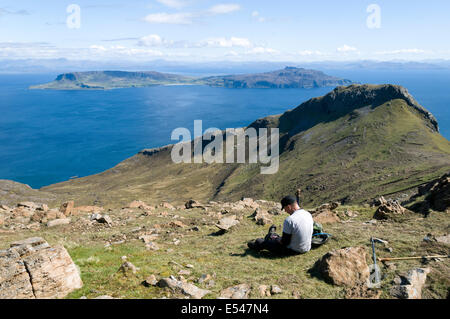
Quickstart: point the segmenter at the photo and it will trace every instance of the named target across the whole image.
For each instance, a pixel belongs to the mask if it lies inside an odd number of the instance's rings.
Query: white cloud
[[[253,46],[249,39],[245,38],[232,37],[227,39],[228,38],[211,38],[200,42],[200,46],[215,47],[224,47],[222,48],[238,47],[249,48]]]
[[[156,0],[160,3],[166,6],[171,8],[180,9],[188,5],[187,4],[185,1],[177,0]]]
[[[212,15],[223,14],[225,14],[240,10],[240,5],[236,4],[218,4],[208,9],[207,12],[208,13]]]
[[[376,52],[376,54],[383,55],[391,55],[402,54],[406,54],[410,53],[415,54],[427,53],[427,51],[420,49],[398,49],[400,50],[384,51]]]
[[[103,52],[107,51],[106,47],[99,45],[92,45],[91,44],[90,49],[98,51],[103,51]]]
[[[263,23],[261,22],[266,22],[267,19],[264,17],[260,16],[260,13],[257,11],[253,11],[251,15],[252,15],[253,18],[257,20],[257,21]]]
[[[30,15],[30,12],[26,10],[22,9],[17,11],[12,11],[4,8],[0,8],[0,16],[5,15]]]
[[[341,46],[343,47],[338,47],[336,50],[339,52],[347,53],[350,52],[357,52],[358,50],[357,48],[353,47],[350,46],[345,44],[345,45]]]
[[[192,24],[195,19],[223,14],[228,14],[240,10],[240,5],[236,4],[218,4],[204,11],[194,12],[167,13],[164,12],[160,13],[155,13],[147,15],[144,20],[150,23],[159,24]]]
[[[320,51],[303,50],[296,53],[301,56],[315,56],[313,55],[319,56],[324,55],[324,53]]]
[[[270,48],[260,47],[256,47],[249,50],[245,53],[248,54],[278,54],[279,52],[280,51]]]
[[[192,24],[194,16],[192,13],[175,13],[171,14],[165,13],[153,13],[155,14],[150,14],[145,17],[144,20],[150,23],[161,24]]]
[[[175,42],[164,39],[160,36],[156,34],[152,34],[150,35],[144,36],[140,38],[138,42],[138,46],[156,47],[163,46],[167,47],[174,46]]]

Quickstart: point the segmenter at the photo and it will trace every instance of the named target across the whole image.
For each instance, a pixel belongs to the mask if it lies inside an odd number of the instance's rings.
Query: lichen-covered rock
[[[202,299],[205,295],[211,292],[208,290],[202,289],[190,283],[185,282],[180,280],[176,280],[172,275],[170,278],[163,278],[158,282],[158,286],[162,288],[166,287],[172,290],[172,291],[179,292],[195,299]]]
[[[221,291],[219,298],[222,299],[247,299],[251,289],[249,285],[247,284],[241,284],[231,287],[227,288]]]
[[[409,271],[406,276],[402,276],[398,278],[399,284],[392,287],[390,292],[392,296],[402,299],[421,299],[422,288],[426,281],[427,275],[431,270],[428,268],[417,268]]]
[[[234,226],[238,224],[239,224],[239,222],[236,218],[236,215],[232,215],[232,216],[222,218],[219,221],[215,226],[222,230],[227,231]]]
[[[72,291],[81,288],[83,284],[77,269],[71,258],[64,247],[60,246],[50,247],[44,239],[38,237],[34,237],[18,242],[12,243],[10,249],[4,251],[0,251],[0,298],[26,299],[41,298],[62,298]]]
[[[48,222],[47,225],[48,227],[52,227],[62,225],[66,225],[70,223],[71,222],[71,218],[63,218],[61,219],[55,219]]]
[[[60,208],[60,211],[67,217],[72,215],[74,208],[74,201],[70,201],[63,203]]]
[[[350,247],[331,251],[326,254],[319,260],[315,266],[325,280],[332,284],[340,286],[353,286],[359,283],[365,282],[368,278],[370,274],[370,271],[366,261],[366,252],[364,247]]]
[[[399,204],[396,200],[385,200],[384,197],[380,197],[378,201],[380,204],[375,213],[373,217],[374,219],[383,220],[390,219],[394,215],[400,215],[404,213],[406,209]]]
[[[252,216],[258,225],[263,225],[272,224],[273,222],[271,218],[270,220],[269,214],[268,212],[259,208],[257,208],[253,214],[252,215]]]

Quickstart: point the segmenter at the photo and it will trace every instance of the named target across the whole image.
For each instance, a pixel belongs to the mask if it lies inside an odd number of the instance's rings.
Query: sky
[[[146,61],[160,59],[179,61],[290,61],[403,60],[416,61],[438,59],[450,59],[450,1],[446,0],[369,0],[316,0],[277,0],[210,1],[204,0],[130,0],[126,1],[110,0],[53,0],[0,0],[0,59],[47,58],[63,58],[79,60],[127,60]]]

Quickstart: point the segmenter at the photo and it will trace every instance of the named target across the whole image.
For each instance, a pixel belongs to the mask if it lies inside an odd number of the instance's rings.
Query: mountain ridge
[[[123,203],[137,196],[146,200],[182,201],[192,198],[203,200],[233,200],[243,197],[263,198],[277,201],[281,195],[292,193],[299,187],[304,189],[305,202],[310,204],[336,200],[346,203],[362,203],[380,195],[404,192],[438,177],[447,171],[450,160],[450,142],[440,135],[434,116],[414,100],[405,88],[391,85],[353,85],[346,87],[340,87],[321,97],[311,99],[284,113],[259,119],[247,127],[280,127],[280,170],[274,175],[260,175],[260,164],[205,164],[172,164],[170,153],[173,144],[153,149],[146,149],[102,173],[41,188],[68,197],[77,197],[90,203],[94,200],[100,202],[115,200]],[[303,121],[310,114],[316,114],[317,118]]]

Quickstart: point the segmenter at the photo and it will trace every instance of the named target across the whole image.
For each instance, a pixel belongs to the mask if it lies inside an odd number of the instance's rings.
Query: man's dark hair
[[[282,209],[286,208],[284,207],[295,203],[297,203],[296,197],[289,195],[287,196],[285,196],[281,201]]]

